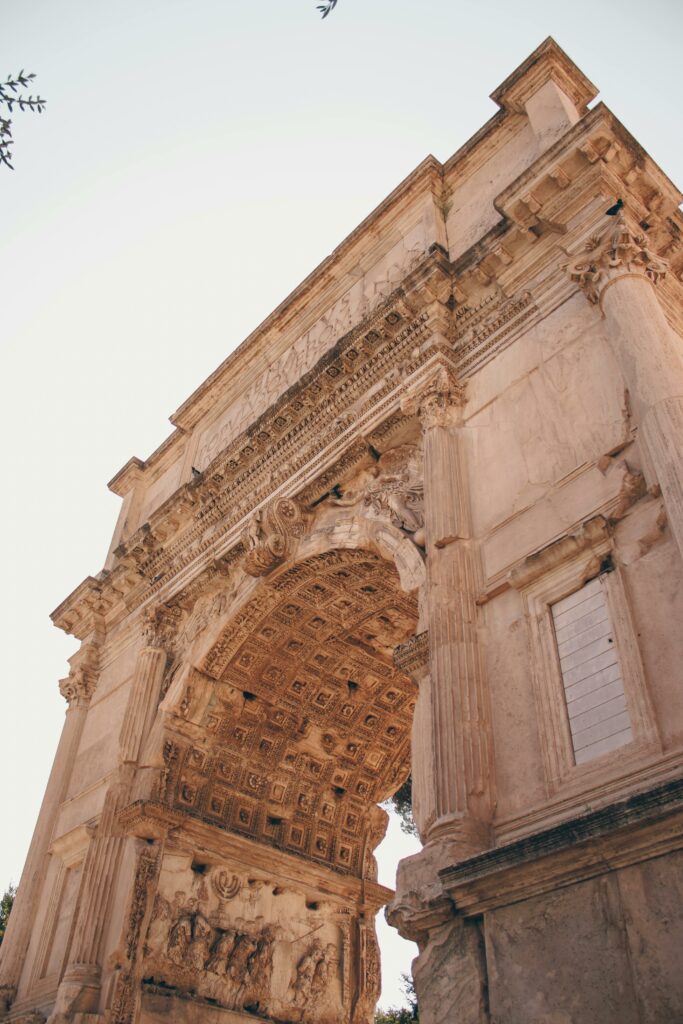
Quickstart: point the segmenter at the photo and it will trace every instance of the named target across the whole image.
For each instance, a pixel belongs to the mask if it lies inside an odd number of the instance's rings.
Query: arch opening
[[[379,805],[397,790],[410,771],[410,736],[417,686],[394,666],[393,649],[415,631],[418,615],[417,591],[405,592],[396,566],[370,548],[334,548],[308,555],[248,587],[193,652],[193,665],[179,669],[164,703],[163,760],[155,800],[165,806],[175,825],[171,842],[161,855],[154,914],[147,933],[143,980],[143,1020],[168,1011],[168,999],[194,1000],[198,1022],[206,1004],[260,1019],[321,1024],[371,1024],[380,988],[379,954],[373,916],[392,893],[378,884],[374,850],[386,832],[387,814]]]

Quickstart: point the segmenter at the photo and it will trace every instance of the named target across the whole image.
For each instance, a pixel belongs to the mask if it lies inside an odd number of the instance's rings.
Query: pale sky
[[[497,109],[487,95],[550,33],[601,90],[600,96],[677,185],[683,183],[680,99],[680,46],[683,6],[678,0],[490,0],[341,0],[324,22],[308,0],[0,0],[0,76],[23,69],[38,73],[34,89],[49,101],[44,115],[15,115],[15,172],[0,167],[0,425],[4,448],[1,502],[4,552],[0,618],[4,670],[0,751],[0,890],[19,876],[62,724],[64,704],[56,686],[77,643],[54,630],[47,616],[87,574],[97,574],[103,563],[120,502],[104,485],[131,456],[147,457],[170,431],[167,418],[244,337],[430,152],[444,161]],[[382,931],[384,1004],[400,1001],[397,979],[415,951]],[[393,825],[382,852],[382,880],[392,885],[396,859],[412,848]]]

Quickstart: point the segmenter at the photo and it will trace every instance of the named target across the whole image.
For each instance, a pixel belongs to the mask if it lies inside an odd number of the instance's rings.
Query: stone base
[[[485,931],[491,1019],[506,1024],[563,1024],[581,1020],[581,1024],[669,1024],[683,1020],[683,851],[642,863],[485,914]]]
[[[426,849],[400,866],[398,895],[388,909],[388,918],[407,936],[418,940],[420,954],[412,964],[422,1024],[649,1024],[670,1024],[683,1020],[683,781],[676,780],[449,867],[438,867],[446,849]],[[428,880],[430,869],[437,872],[443,888]]]
[[[242,1024],[246,1021],[254,1024],[265,1023],[266,1019],[247,1012],[234,1011],[219,1007],[215,1007],[202,1000],[184,999],[169,995],[162,995],[154,993],[144,993],[142,1001],[139,1024],[166,1024],[170,1020],[177,1024]]]

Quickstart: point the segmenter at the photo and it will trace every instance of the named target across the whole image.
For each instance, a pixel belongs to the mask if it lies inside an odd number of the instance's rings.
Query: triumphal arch
[[[595,88],[552,40],[547,40],[493,94],[498,113],[444,164],[429,156],[173,414],[173,434],[147,460],[132,459],[109,484],[124,502],[104,570],[80,584],[53,614],[55,624],[81,641],[60,688],[68,704],[65,726],[1,954],[2,1014],[7,1021],[91,1024],[276,1022],[280,1024],[370,1024],[381,985],[374,917],[385,903],[389,921],[419,945],[414,971],[423,1024],[660,1023],[682,1020],[683,646],[683,389],[681,195],[608,109],[594,100]],[[383,803],[410,775],[422,852],[400,864],[395,894],[378,884],[373,852],[387,827]]]

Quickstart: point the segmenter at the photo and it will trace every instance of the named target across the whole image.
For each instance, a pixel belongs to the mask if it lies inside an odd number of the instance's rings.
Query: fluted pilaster
[[[84,865],[79,897],[79,907],[69,961],[56,1006],[56,1012],[94,1012],[99,1002],[99,982],[110,900],[123,850],[124,839],[117,834],[117,815],[129,801],[134,773],[132,769],[138,759],[141,747],[155,714],[168,657],[167,650],[177,624],[177,617],[172,609],[163,608],[155,610],[147,616],[143,625],[143,646],[139,654],[119,737],[119,774],[106,795],[96,835],[90,844]]]
[[[11,1003],[17,990],[37,911],[49,860],[48,852],[60,806],[66,796],[88,709],[98,679],[98,647],[94,642],[86,643],[70,660],[71,671],[68,677],[60,682],[60,691],[68,703],[64,725],[13,907],[0,952],[0,1008]]]
[[[407,411],[415,411],[420,418],[424,440],[424,506],[427,561],[427,599],[432,752],[434,776],[432,782],[433,819],[426,827],[427,840],[445,837],[455,841],[463,857],[486,845],[490,812],[489,726],[483,668],[477,633],[478,556],[471,538],[468,490],[461,440],[461,411],[464,390],[446,367],[440,367],[428,384],[407,401]]]

